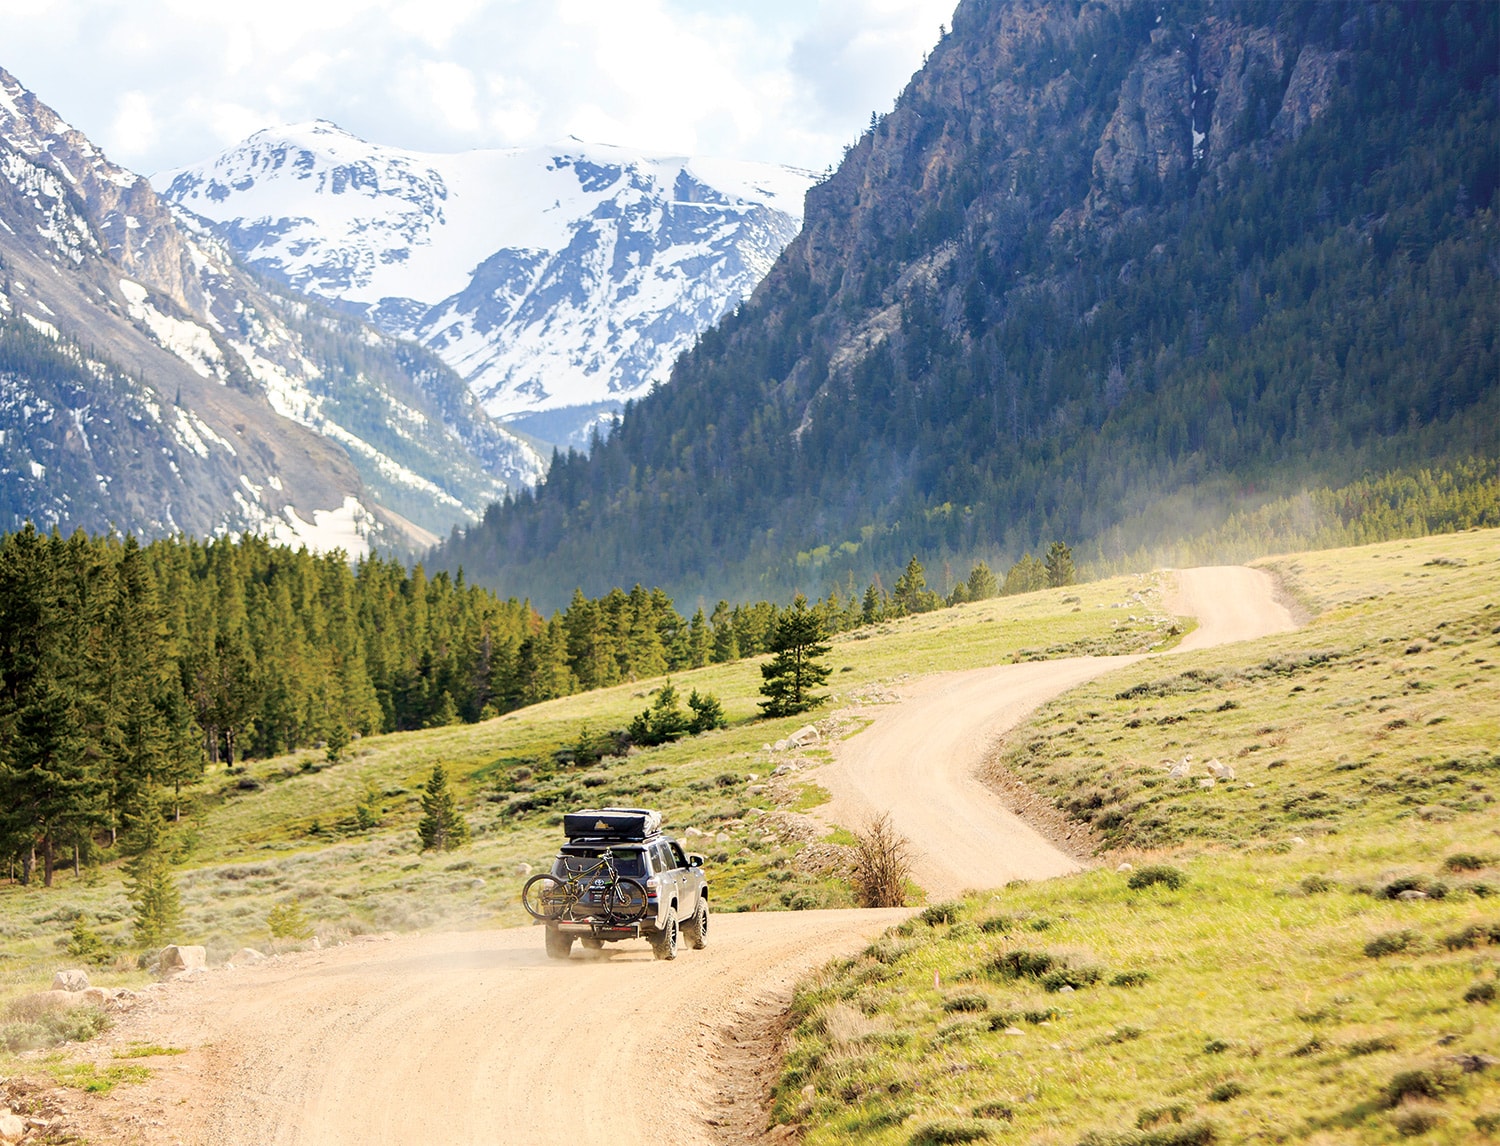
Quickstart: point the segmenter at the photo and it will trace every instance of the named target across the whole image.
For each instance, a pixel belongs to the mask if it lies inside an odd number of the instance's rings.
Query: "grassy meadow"
[[[584,763],[575,758],[580,739],[623,727],[650,703],[661,680],[643,681],[556,700],[482,723],[364,738],[351,744],[337,764],[312,750],[210,772],[186,801],[183,822],[173,830],[184,911],[181,942],[205,944],[214,963],[243,945],[273,950],[268,917],[274,908],[299,907],[322,943],[370,932],[519,925],[526,921],[518,900],[525,867],[547,864],[560,841],[561,811],[579,806],[641,803],[662,809],[670,831],[698,830],[688,846],[707,853],[717,910],[776,910],[854,905],[846,883],[804,871],[795,861],[806,835],[781,831],[759,818],[779,793],[793,810],[815,806],[822,796],[813,785],[764,786],[768,773],[789,756],[763,751],[807,719],[758,720],[759,659],[676,674],[671,680],[683,699],[693,688],[722,698],[731,727],[664,746]],[[813,715],[841,728],[839,710],[862,698],[881,697],[901,678],[926,672],[1088,652],[1144,651],[1176,640],[1154,578],[1134,576],[967,605],[869,627],[833,640],[831,703]],[[52,888],[0,883],[0,998],[45,987],[54,969],[79,962],[65,950],[79,917],[106,945],[90,975],[101,985],[144,982],[131,939],[131,909],[118,863],[60,871]],[[436,763],[447,770],[473,834],[472,844],[453,852],[421,854],[416,833],[422,789]],[[360,828],[357,806],[375,810],[378,823]],[[828,750],[812,748],[803,756],[824,760]]]
[[[1467,1143],[1500,1137],[1500,570],[1500,535],[1491,530],[1267,560],[1314,619],[1300,631],[1256,642],[1138,663],[1055,700],[1009,737],[996,761],[1092,827],[1103,848],[1097,869],[1072,878],[1009,886],[936,906],[804,986],[795,1003],[789,1057],[775,1097],[777,1118],[804,1126],[808,1144],[1003,1141],[1086,1146],[1190,1146],[1208,1142]],[[1207,760],[1234,769],[1208,785]],[[1191,755],[1187,777],[1168,774]]]

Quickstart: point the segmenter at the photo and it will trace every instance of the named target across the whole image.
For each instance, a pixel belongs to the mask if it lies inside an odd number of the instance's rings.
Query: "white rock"
[[[754,782],[760,779],[759,775],[753,772],[747,774],[747,782]]]
[[[197,945],[170,945],[163,949],[159,958],[158,971],[164,978],[190,971],[200,971],[206,969],[206,952],[204,947]]]
[[[1013,1026],[1005,1029],[1002,1033],[1008,1036],[1022,1036],[1026,1033],[1021,1029]]]
[[[237,966],[251,966],[265,961],[266,956],[257,950],[247,947],[239,949],[231,958],[230,962]]]
[[[1215,785],[1216,781],[1212,776],[1199,778],[1197,782],[1198,786],[1203,789],[1212,789]]]
[[[789,741],[785,739],[777,741],[773,747],[773,750],[777,752],[785,752],[789,746]]]
[[[8,1111],[0,1118],[0,1142],[12,1143],[21,1141],[26,1132],[25,1122],[18,1116]]]
[[[816,727],[812,725],[808,725],[797,730],[788,737],[788,742],[794,746],[801,747],[807,744],[819,742],[821,737]]]
[[[321,950],[322,946],[321,941],[316,935],[311,938],[309,945],[310,949],[315,950]]]
[[[747,795],[758,795],[762,794],[767,790],[767,786],[763,784],[752,784],[747,787],[746,791]]]
[[[724,843],[728,842],[730,838],[727,832],[718,832],[715,837],[716,842],[720,843]]]
[[[1306,843],[1305,839],[1299,836],[1294,836],[1290,838],[1289,842],[1294,845],[1303,845]]]
[[[1206,768],[1213,777],[1222,780],[1232,780],[1236,778],[1235,770],[1232,765],[1224,764],[1215,758],[1206,763]]]
[[[685,831],[685,836],[692,838],[697,838],[702,837],[706,834],[702,830],[695,827],[688,827]]]
[[[520,877],[525,877],[531,875],[533,871],[533,867],[528,863],[523,862],[517,864],[514,869],[515,876]]]
[[[470,880],[468,885],[471,890],[478,890],[483,889],[486,885],[486,881],[480,877],[475,877]]]
[[[1133,865],[1128,862],[1123,862],[1118,865],[1116,871],[1122,873],[1130,872],[1134,870]]]
[[[80,969],[67,969],[55,972],[50,989],[73,992],[85,990],[90,986],[87,971]]]
[[[1425,900],[1429,898],[1426,893],[1416,889],[1408,889],[1400,892],[1396,897],[1398,900],[1405,901]]]

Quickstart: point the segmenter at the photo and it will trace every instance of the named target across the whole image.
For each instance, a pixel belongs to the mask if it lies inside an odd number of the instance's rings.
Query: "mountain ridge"
[[[325,120],[263,130],[205,163],[158,174],[155,184],[175,206],[194,213],[251,265],[300,291],[369,318],[387,331],[421,341],[459,371],[493,416],[514,417],[589,407],[615,408],[665,378],[673,359],[757,283],[795,232],[809,175],[793,169],[714,159],[658,156],[571,139],[544,146],[438,154],[371,144]],[[575,442],[584,440],[597,412],[584,409],[570,431]]]
[[[1261,500],[1398,467],[1494,454],[1500,318],[1492,237],[1499,184],[1495,13],[1459,4],[1407,8],[1374,0],[1296,6],[965,0],[922,72],[808,198],[804,228],[751,298],[679,360],[670,383],[637,402],[596,455],[562,457],[543,485],[500,506],[433,557],[490,584],[548,602],[556,584],[658,583],[678,597],[810,593],[901,567],[914,551],[931,567],[981,556],[998,565],[1060,537],[1106,561],[1179,536],[1191,520],[1204,530]]]
[[[374,543],[406,549],[423,546],[515,484],[534,480],[542,463],[533,449],[496,427],[436,358],[303,300],[284,296],[244,272],[218,240],[174,213],[144,178],[119,167],[8,72],[0,70],[0,388],[0,515],[15,525],[27,517],[45,525],[160,533],[186,530],[203,536],[248,530],[357,553]]]

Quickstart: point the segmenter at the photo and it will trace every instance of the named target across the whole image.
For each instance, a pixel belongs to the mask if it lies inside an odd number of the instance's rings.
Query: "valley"
[[[534,930],[437,932],[421,937],[344,935],[343,946],[287,954],[269,964],[210,972],[209,976],[170,986],[86,1053],[97,1058],[132,1043],[183,1047],[188,1052],[154,1067],[152,1081],[140,1087],[122,1087],[93,1107],[98,1129],[147,1126],[154,1117],[185,1141],[317,1141],[398,1141],[421,1126],[429,1141],[470,1141],[501,1120],[509,1142],[548,1141],[564,1125],[577,1141],[603,1140],[607,1125],[647,1125],[663,1115],[656,1070],[674,1061],[673,1076],[698,1080],[671,1102],[672,1122],[686,1141],[730,1142],[756,1110],[756,1093],[726,1092],[721,1069],[746,1072],[742,1039],[787,999],[799,978],[809,993],[793,1012],[797,1016],[828,996],[824,978],[804,979],[831,957],[851,955],[909,913],[801,911],[726,914],[720,905],[707,951],[683,953],[675,964],[654,964],[644,946],[560,965],[546,961]],[[1291,583],[1320,615],[1307,629],[1276,638],[1291,622],[1269,592],[1270,579],[1259,573],[1259,598],[1228,588],[1243,570],[1200,570],[1183,573],[1176,600],[1200,610],[1199,625],[1166,657],[1038,661],[905,678],[848,715],[875,721],[833,747],[831,760],[794,773],[794,784],[825,783],[832,768],[867,786],[878,774],[867,769],[871,744],[897,746],[911,773],[895,812],[918,817],[933,787],[929,770],[954,762],[949,743],[1018,744],[1010,730],[1048,695],[1064,694],[1029,720],[1045,720],[1049,711],[1071,712],[1069,686],[1102,673],[1119,683],[1123,672],[1183,672],[1209,657],[1216,664],[1255,660],[1289,639],[1324,647],[1338,639],[1336,599],[1389,599],[1413,573],[1437,569],[1443,584],[1429,586],[1430,608],[1444,615],[1462,584],[1483,584],[1499,556],[1492,533],[1385,545],[1357,558],[1312,553],[1280,564],[1300,570]],[[1026,885],[924,913],[915,933],[910,922],[867,950],[866,960],[886,942],[910,950],[927,936],[940,944],[935,953],[964,949],[986,933],[955,922],[988,903],[1018,919],[1064,913],[1038,941],[1054,942],[1089,914],[1110,910],[1094,888],[1109,877],[1108,864],[1075,876],[1079,863],[1021,824],[990,841],[1006,878]],[[633,772],[651,778],[655,759],[679,761],[654,775],[677,778],[660,796],[668,809],[694,767],[722,768],[723,749],[681,745],[632,757]],[[1138,865],[1170,861],[1190,871],[1194,881],[1235,880],[1239,859],[1189,851],[1175,854],[1123,852]],[[921,853],[951,860],[952,810],[923,836],[920,818],[902,823]],[[435,1129],[428,1108],[411,1100],[411,1081],[421,1077],[440,1078],[449,1096],[443,1130]],[[1113,620],[1107,606],[1138,591],[1118,582],[1079,587],[1095,625]],[[1346,842],[1315,827],[1301,828],[1317,841],[1285,862],[1301,872],[1314,857],[1361,847],[1359,834]],[[918,866],[919,879],[937,902],[961,886],[991,885],[982,866],[967,880]],[[599,1071],[623,1097],[600,1106],[580,1097],[569,1080]],[[947,622],[949,638],[1005,623],[990,608]],[[1038,598],[1007,600],[1003,611],[1017,619],[1032,607],[1071,609],[1057,590]],[[784,1082],[777,1110],[820,1120],[821,1075],[814,1075],[814,1101],[788,1104]],[[1438,904],[1439,923],[1456,927],[1474,914],[1473,898]],[[946,737],[918,750],[890,733],[906,722]],[[321,852],[333,866],[299,867],[303,881],[354,859],[346,844]],[[906,632],[857,642],[876,653],[882,642],[926,642],[907,621]],[[836,801],[814,809],[820,820],[858,827]],[[1490,684],[1473,715],[1492,723],[1500,712]],[[587,1020],[558,1021],[556,1008],[588,1007],[591,997],[600,1004]],[[554,830],[539,822],[525,834],[539,857]],[[1094,958],[1123,958],[1100,934],[1089,932]],[[1387,553],[1397,579],[1371,580],[1369,570]],[[1431,847],[1452,850],[1453,831],[1440,825]],[[879,788],[865,788],[861,815],[878,808]],[[1037,683],[1028,703],[1015,699],[1028,673]],[[772,859],[764,843],[734,862]],[[460,885],[476,869],[470,860],[447,880]],[[1245,614],[1259,615],[1260,634],[1244,628]],[[1372,906],[1371,929],[1393,909]],[[869,965],[845,960],[826,976]],[[475,728],[469,736],[515,721],[516,716]],[[991,754],[980,750],[961,767],[979,766]],[[371,1124],[390,1128],[390,1139],[372,1138]],[[563,708],[599,699],[579,698],[542,707]],[[502,854],[515,854],[515,833],[507,833]],[[904,1014],[920,998],[904,988]],[[940,980],[955,974],[952,962],[938,965]],[[398,1064],[386,1053],[395,1042],[404,1047]],[[1068,1014],[1093,1001],[1080,995]],[[1005,814],[986,790],[983,800]],[[991,650],[1006,656],[1003,638]],[[189,1098],[175,1118],[173,1103]],[[1144,965],[1139,952],[1124,962]]]

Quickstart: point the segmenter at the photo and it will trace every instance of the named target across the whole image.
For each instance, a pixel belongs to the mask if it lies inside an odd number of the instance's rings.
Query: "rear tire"
[[[682,933],[693,950],[702,950],[706,945],[708,933],[708,905],[706,899],[700,899],[697,909],[692,917],[682,925]]]
[[[580,939],[581,946],[586,950],[591,950],[596,951],[602,949],[604,944],[602,940],[594,937],[584,937]]]
[[[561,932],[549,926],[545,931],[545,947],[546,953],[549,958],[565,960],[569,959],[575,936]]]
[[[679,925],[674,915],[669,915],[666,927],[651,940],[654,958],[658,960],[672,960],[677,957],[679,933]]]

